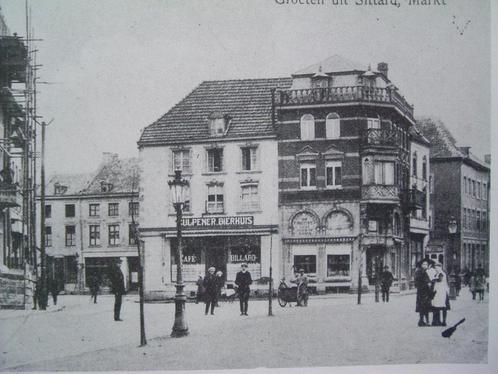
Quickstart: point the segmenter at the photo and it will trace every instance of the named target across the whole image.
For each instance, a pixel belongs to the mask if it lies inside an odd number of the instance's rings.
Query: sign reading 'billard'
[[[187,227],[205,227],[228,226],[251,226],[254,224],[254,220],[253,216],[230,216],[228,217],[204,217],[198,218],[190,217],[182,218],[182,226]]]

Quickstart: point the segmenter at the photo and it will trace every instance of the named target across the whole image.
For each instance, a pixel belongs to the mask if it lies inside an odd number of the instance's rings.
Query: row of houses
[[[106,155],[106,159],[91,176],[66,178],[62,176],[52,178],[47,188],[47,229],[46,244],[67,289],[84,290],[90,272],[102,272],[117,256],[123,259],[129,287],[135,287],[138,259],[134,239],[130,234],[131,215],[138,216],[144,249],[145,291],[149,300],[173,296],[176,276],[176,217],[168,184],[178,169],[189,184],[183,211],[183,270],[187,288],[195,290],[195,282],[211,265],[222,271],[231,285],[242,262],[247,262],[258,287],[266,287],[271,265],[274,279],[292,276],[296,269],[305,269],[316,292],[349,292],[357,289],[359,274],[366,289],[373,287],[377,273],[387,264],[396,278],[396,287],[401,290],[413,287],[413,275],[417,262],[427,256],[441,260],[448,271],[488,264],[489,212],[489,164],[478,160],[467,148],[457,147],[455,140],[441,122],[425,119],[416,121],[413,108],[390,80],[387,63],[381,63],[373,70],[336,55],[284,78],[213,81],[203,82],[159,119],[144,129],[138,142],[139,160],[121,160],[114,155]],[[448,230],[449,220],[456,220],[458,229],[451,242]],[[481,229],[469,226],[469,210]]]

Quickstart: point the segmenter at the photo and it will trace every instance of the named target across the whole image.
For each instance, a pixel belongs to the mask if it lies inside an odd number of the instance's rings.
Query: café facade
[[[277,142],[272,123],[271,88],[288,83],[288,79],[252,79],[244,80],[203,82],[176,106],[144,130],[139,141],[140,175],[140,231],[144,246],[145,294],[148,299],[159,299],[173,296],[175,291],[176,271],[175,254],[177,246],[176,214],[172,204],[168,181],[173,180],[176,170],[181,170],[182,178],[189,182],[182,217],[183,257],[183,274],[187,295],[193,295],[196,289],[195,282],[212,266],[223,272],[227,287],[231,287],[243,262],[247,263],[253,279],[253,290],[268,288],[269,268],[273,266],[273,277],[278,280],[281,267],[277,171]]]

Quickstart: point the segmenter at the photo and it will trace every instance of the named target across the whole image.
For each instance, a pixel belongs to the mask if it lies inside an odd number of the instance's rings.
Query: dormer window
[[[228,125],[230,120],[229,116],[223,114],[219,112],[214,112],[208,117],[210,134],[212,136],[221,136],[225,135],[228,128]]]
[[[62,185],[58,183],[55,183],[54,186],[54,194],[57,195],[62,195],[66,193],[68,188],[67,186]]]
[[[101,181],[101,192],[111,192],[112,188],[113,190],[113,185],[110,183],[103,181]]]

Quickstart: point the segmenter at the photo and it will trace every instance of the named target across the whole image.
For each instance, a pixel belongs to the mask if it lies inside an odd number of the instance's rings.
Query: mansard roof
[[[138,142],[139,146],[185,143],[212,139],[209,129],[208,117],[214,112],[221,113],[230,118],[230,125],[227,132],[222,138],[241,138],[267,136],[276,135],[272,126],[271,105],[271,88],[289,88],[291,84],[291,78],[269,78],[267,79],[255,79],[206,81],[201,84],[159,119],[144,129]]]

